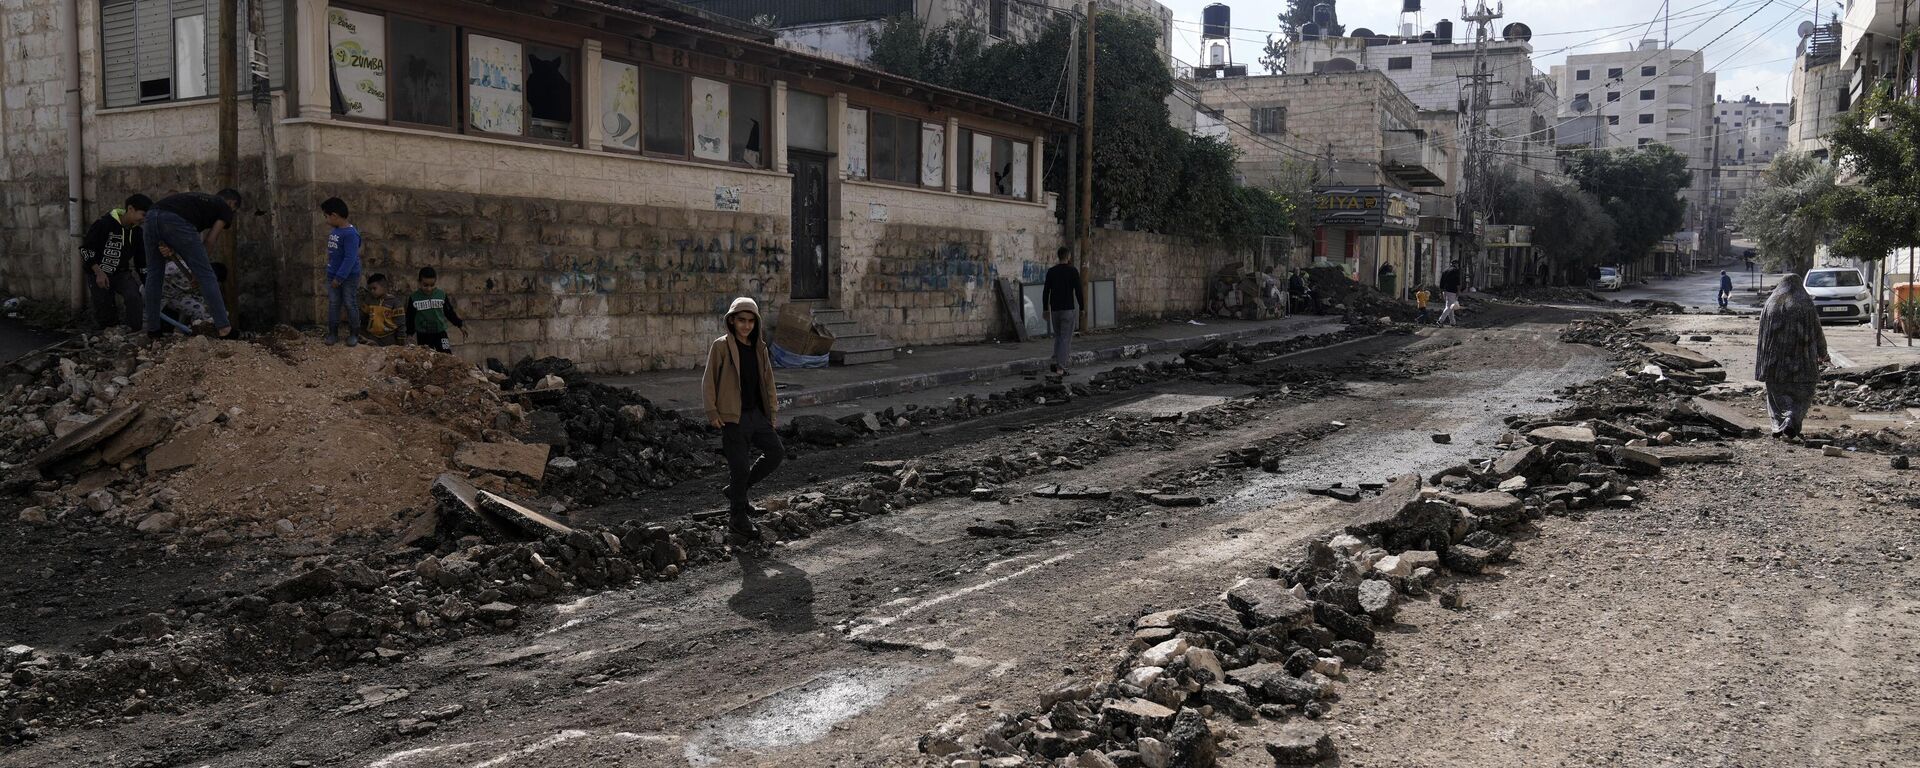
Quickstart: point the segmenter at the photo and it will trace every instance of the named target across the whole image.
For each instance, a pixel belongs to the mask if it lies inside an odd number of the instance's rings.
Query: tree
[[[1843,115],[1828,140],[1836,167],[1851,176],[1848,186],[1837,186],[1820,200],[1807,202],[1813,216],[1823,215],[1833,222],[1836,236],[1830,248],[1834,256],[1865,261],[1880,261],[1897,249],[1920,247],[1920,103],[1910,98],[1896,98],[1889,89],[1878,89],[1858,110]],[[1912,39],[1903,49],[1911,56]]]
[[[1836,173],[1834,168],[1805,153],[1789,151],[1776,156],[1763,176],[1763,186],[1743,201],[1736,212],[1736,220],[1743,233],[1758,243],[1761,262],[1770,271],[1804,272],[1812,266],[1816,246],[1828,235],[1833,223],[1830,216],[1836,193]]]
[[[1491,214],[1496,222],[1527,225],[1533,227],[1532,242],[1550,262],[1560,266],[1560,275],[1578,275],[1614,251],[1614,221],[1596,197],[1572,185],[1520,178],[1512,168],[1504,165],[1492,169],[1491,182],[1494,193]]]
[[[1571,153],[1569,172],[1581,190],[1592,195],[1615,225],[1613,255],[1617,263],[1630,264],[1649,252],[1660,241],[1676,232],[1684,222],[1686,203],[1678,194],[1690,185],[1691,177],[1686,157],[1664,145],[1650,145],[1642,148]]]
[[[1117,220],[1135,228],[1179,234],[1242,246],[1257,242],[1261,234],[1283,235],[1293,231],[1294,198],[1270,191],[1242,192],[1233,179],[1237,150],[1217,139],[1195,137],[1172,126],[1167,102],[1175,86],[1164,55],[1155,52],[1161,30],[1149,17],[1103,11],[1097,20],[1095,94],[1096,113],[1093,164],[1095,217],[1103,221]],[[886,21],[872,39],[872,64],[885,71],[999,100],[1032,110],[1069,118],[1060,90],[1073,36],[1069,21],[1060,17],[1031,40],[988,43],[977,32],[955,25],[936,28],[905,14]],[[1047,174],[1049,189],[1064,193],[1065,174]],[[1049,142],[1049,153],[1064,152],[1064,142]]]
[[[1268,35],[1259,63],[1271,74],[1284,74],[1288,72],[1289,59],[1292,49],[1299,41],[1299,30],[1301,26],[1312,21],[1312,8],[1321,0],[1287,0],[1287,8],[1277,16],[1282,32]],[[1328,36],[1342,36],[1345,30],[1344,25],[1335,25],[1329,30],[1322,30]]]

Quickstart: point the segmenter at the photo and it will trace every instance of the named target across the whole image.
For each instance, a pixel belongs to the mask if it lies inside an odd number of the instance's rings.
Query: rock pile
[[[1885,412],[1920,407],[1920,363],[1890,364],[1872,368],[1856,368],[1835,370],[1824,374],[1817,393],[1818,400],[1823,404],[1848,407],[1856,410]]]
[[[1391,658],[1379,635],[1407,600],[1433,599],[1449,610],[1471,606],[1461,578],[1495,569],[1514,553],[1514,530],[1547,515],[1568,515],[1638,503],[1636,479],[1660,473],[1669,464],[1731,461],[1732,451],[1714,444],[1725,435],[1751,434],[1752,425],[1728,408],[1706,401],[1685,403],[1670,395],[1671,408],[1586,402],[1540,419],[1512,417],[1499,454],[1431,474],[1395,478],[1374,496],[1357,500],[1351,524],[1311,540],[1302,556],[1228,589],[1223,600],[1143,614],[1128,625],[1132,646],[1110,678],[1064,681],[1043,694],[1036,710],[1001,715],[981,734],[936,731],[921,738],[920,750],[951,765],[1120,766],[1207,768],[1234,750],[1261,749],[1277,765],[1312,765],[1333,756],[1333,743],[1313,721],[1327,714],[1341,681],[1355,669],[1380,670]]]
[[[1420,311],[1412,301],[1395,296],[1389,296],[1370,286],[1349,277],[1338,267],[1319,267],[1308,269],[1316,295],[1327,305],[1329,311],[1369,320],[1386,317],[1399,322],[1409,322],[1418,317]]]

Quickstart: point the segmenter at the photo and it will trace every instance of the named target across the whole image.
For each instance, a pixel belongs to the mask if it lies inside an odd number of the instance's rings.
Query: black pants
[[[748,508],[751,487],[775,471],[784,458],[784,447],[765,412],[754,410],[743,413],[738,423],[725,423],[722,428],[722,448],[729,467],[730,485],[727,494],[733,509]],[[757,448],[762,454],[758,460],[751,460],[751,450]]]
[[[96,321],[103,330],[113,326],[118,318],[127,328],[137,330],[141,328],[144,321],[144,309],[140,280],[132,269],[123,264],[122,268],[108,276],[108,286],[102,289],[96,281],[97,276],[88,269],[87,278]],[[115,297],[121,301],[125,308],[116,313]]]
[[[437,351],[451,354],[452,350],[449,336],[447,332],[422,332],[416,333],[416,342],[420,345]]]

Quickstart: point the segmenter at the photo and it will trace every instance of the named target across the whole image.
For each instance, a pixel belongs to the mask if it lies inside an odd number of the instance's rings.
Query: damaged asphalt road
[[[1389,336],[1289,361],[1291,365],[1363,363],[1377,375],[1347,383],[1347,393],[1305,402],[1283,398],[1263,408],[1239,399],[1185,416],[1145,423],[1177,434],[1109,453],[1082,467],[1060,466],[1013,482],[1004,501],[944,496],[681,576],[524,611],[516,628],[421,650],[403,663],[304,674],[214,703],[58,731],[0,758],[0,765],[280,765],[453,766],[536,758],[539,765],[761,765],[916,764],[919,735],[968,714],[1025,709],[1056,679],[1110,668],[1128,646],[1116,632],[1143,608],[1181,605],[1217,591],[1229,577],[1256,571],[1316,532],[1339,524],[1348,507],[1307,490],[1336,483],[1353,486],[1468,454],[1496,439],[1509,412],[1548,410],[1553,389],[1606,372],[1595,350],[1555,342],[1561,317],[1545,322],[1416,336]],[[1097,431],[1103,411],[1081,400],[1066,435],[1029,411],[1020,431],[974,431],[942,452],[952,458],[1006,455]],[[1046,484],[1116,488],[1107,499],[1039,499],[1026,492]],[[1201,497],[1201,506],[1165,506],[1134,497],[1137,490]],[[1260,446],[1276,471],[1226,464],[1250,446]],[[967,529],[1005,523],[1023,535],[986,537]],[[1199,394],[1232,397],[1211,384]]]

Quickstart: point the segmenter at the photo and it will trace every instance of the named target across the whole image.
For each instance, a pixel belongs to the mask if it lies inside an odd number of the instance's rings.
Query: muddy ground
[[[1147,418],[1138,411],[1231,410],[1235,418],[1163,423],[1176,436],[1018,482],[1171,487],[1209,500],[1196,509],[1016,496],[1007,504],[946,497],[779,545],[764,554],[533,610],[518,628],[419,651],[398,664],[290,674],[212,703],[165,702],[151,712],[53,732],[0,756],[0,766],[706,766],[931,766],[915,747],[920,735],[941,727],[974,732],[995,714],[1032,709],[1041,691],[1061,680],[1103,678],[1127,655],[1127,621],[1143,612],[1205,601],[1347,520],[1352,506],[1304,492],[1308,486],[1375,481],[1487,454],[1508,414],[1552,411],[1557,388],[1610,373],[1602,351],[1556,340],[1568,312],[1535,308],[1487,312],[1480,327],[1377,338],[1286,360],[1340,372],[1346,391],[1330,397],[1248,403],[1249,386],[1181,381],[801,455],[769,492],[858,474],[861,461],[914,455],[955,461],[1030,451]],[[1759,444],[1737,465],[1679,470],[1648,484],[1648,503],[1545,522],[1500,574],[1469,582],[1469,609],[1455,614],[1418,602],[1382,637],[1390,661],[1381,672],[1350,670],[1329,722],[1346,765],[1914,765],[1915,585],[1913,487],[1879,461]],[[223,561],[110,538],[90,543],[99,566],[55,568],[79,588],[52,588],[28,563],[75,552],[26,532],[0,514],[0,582],[10,612],[36,612],[24,634],[56,649],[198,583],[250,579]],[[709,506],[708,483],[693,480],[643,503],[595,511],[604,520],[682,514]],[[1216,454],[1257,443],[1282,457],[1278,472],[1212,466]],[[1253,737],[1226,726],[1224,766],[1272,765]],[[1019,535],[985,537],[967,529],[1006,520]]]

